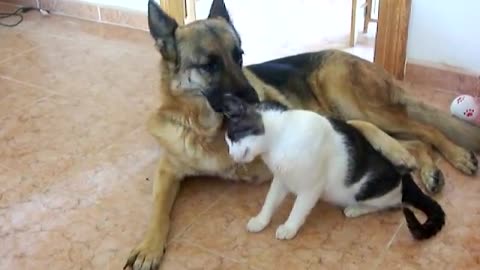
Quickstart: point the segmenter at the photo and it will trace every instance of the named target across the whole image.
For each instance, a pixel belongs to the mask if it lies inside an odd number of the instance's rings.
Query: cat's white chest
[[[275,178],[278,178],[287,188],[292,193],[297,194],[310,191],[319,190],[326,180],[323,176],[324,172],[329,171],[328,167],[331,166],[331,162],[326,157],[325,152],[326,148],[322,146],[323,134],[313,132],[308,135],[300,136],[294,134],[285,137],[289,138],[282,141],[283,143],[276,144],[276,148],[271,150],[269,154],[263,158],[273,173]],[[290,138],[297,138],[296,141]]]

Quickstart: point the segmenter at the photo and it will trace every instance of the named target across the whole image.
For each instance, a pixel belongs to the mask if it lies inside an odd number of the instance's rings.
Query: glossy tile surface
[[[23,23],[16,28],[0,28],[0,259],[0,269],[121,269],[130,250],[141,238],[149,218],[151,207],[151,181],[156,162],[162,151],[144,129],[148,113],[154,109],[158,99],[158,56],[148,33],[54,16],[42,17],[34,12],[27,14]],[[478,196],[480,192],[480,177],[466,177],[453,170],[447,163],[441,161],[447,180],[444,192],[437,197],[447,213],[447,224],[444,230],[432,240],[421,243],[412,240],[399,211],[386,212],[349,220],[344,218],[340,209],[321,203],[315,208],[297,237],[290,241],[278,241],[274,239],[275,228],[285,220],[291,205],[291,199],[285,203],[264,232],[256,234],[246,233],[245,222],[261,208],[268,185],[233,184],[206,178],[187,179],[180,192],[172,214],[172,229],[163,269],[423,269],[427,268],[454,269],[476,269],[480,263],[480,206]],[[456,94],[440,89],[417,88],[412,95],[445,110]]]

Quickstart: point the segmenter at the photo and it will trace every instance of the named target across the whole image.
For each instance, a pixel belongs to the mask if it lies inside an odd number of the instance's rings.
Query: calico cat
[[[262,102],[252,106],[233,96],[225,96],[224,111],[227,121],[226,141],[229,148],[229,153],[233,160],[240,163],[247,163],[260,156],[272,172],[274,177],[262,208],[258,215],[250,219],[246,229],[251,232],[258,232],[264,229],[270,222],[272,215],[289,192],[296,194],[296,199],[287,221],[278,227],[276,234],[277,239],[291,239],[295,236],[319,198],[343,208],[346,217],[355,217],[388,208],[410,205],[424,212],[428,218],[422,225],[408,207],[402,208],[409,229],[415,239],[428,239],[441,230],[445,221],[445,213],[437,202],[422,192],[412,179],[409,169],[395,166],[369,144],[360,132],[345,122],[325,117],[313,112],[302,110],[289,110],[280,103],[270,102]]]

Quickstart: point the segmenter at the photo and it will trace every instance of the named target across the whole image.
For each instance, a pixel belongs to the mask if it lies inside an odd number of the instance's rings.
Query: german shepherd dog
[[[418,168],[421,180],[429,191],[438,192],[443,184],[443,175],[434,163],[432,156],[437,149],[455,168],[470,176],[476,173],[478,165],[474,152],[480,150],[480,128],[458,120],[443,112],[417,101],[406,94],[404,85],[376,65],[344,52],[333,50],[300,54],[242,68],[242,57],[241,40],[231,21],[223,0],[214,0],[208,18],[180,26],[159,7],[154,0],[148,2],[148,19],[150,32],[162,57],[159,75],[161,79],[159,107],[148,120],[148,129],[165,151],[160,158],[153,185],[153,210],[149,227],[142,241],[132,250],[125,267],[135,269],[157,269],[161,262],[169,230],[169,216],[182,180],[185,176],[214,175],[226,179],[233,179],[254,182],[271,180],[271,173],[261,161],[257,160],[245,166],[238,166],[230,159],[224,137],[225,131],[223,123],[223,98],[225,94],[237,96],[247,102],[254,103],[260,100],[274,100],[292,108],[302,108],[347,121],[360,131],[374,147],[395,164]],[[400,143],[382,131],[398,139],[409,139]]]

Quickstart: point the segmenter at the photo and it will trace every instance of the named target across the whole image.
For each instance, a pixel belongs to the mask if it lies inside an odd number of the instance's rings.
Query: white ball
[[[450,107],[451,114],[463,120],[470,122],[474,122],[478,119],[480,119],[480,104],[479,100],[471,96],[467,95],[461,95],[453,100]]]

